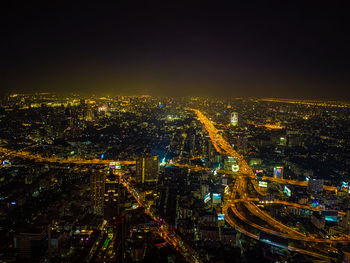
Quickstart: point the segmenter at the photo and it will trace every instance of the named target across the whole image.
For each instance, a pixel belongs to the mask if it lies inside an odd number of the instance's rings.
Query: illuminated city
[[[5,7],[8,20],[4,29],[8,36],[4,42],[4,63],[0,64],[5,90],[0,92],[0,262],[41,262],[144,263],[308,262],[350,262],[350,101],[346,68],[349,35],[338,29],[346,15],[342,8],[285,6],[289,8],[247,5],[213,6],[138,6],[127,3],[112,6],[51,3],[47,6]]]

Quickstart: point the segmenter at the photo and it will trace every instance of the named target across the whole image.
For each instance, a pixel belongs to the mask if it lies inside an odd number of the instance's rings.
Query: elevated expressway
[[[87,160],[89,159],[73,158],[62,159],[55,157],[44,157],[38,154],[33,154],[29,152],[23,151],[16,151],[7,149],[3,147],[0,147],[0,153],[11,156],[29,160],[37,162],[50,163],[71,164],[87,165],[91,164],[98,165],[108,165],[112,160],[93,159]],[[122,161],[118,161],[122,165],[130,165],[135,164],[135,161],[121,160]]]
[[[72,158],[62,159],[55,157],[45,157],[38,154],[33,154],[29,152],[25,151],[18,151],[10,150],[4,147],[0,147],[0,153],[11,156],[29,160],[37,162],[50,163],[67,164],[90,165],[107,165],[111,162],[118,162],[122,165],[134,165],[136,162],[132,160],[121,160],[117,161],[113,160],[91,159]],[[307,187],[307,182],[303,181],[299,181],[284,179],[268,177],[263,176],[263,179],[269,181],[279,183],[288,184]],[[194,171],[205,170],[212,170],[209,168],[201,167],[197,166],[193,166],[186,164],[173,163],[172,165],[184,168],[189,168]],[[324,185],[324,190],[333,191],[337,191],[337,187]],[[237,175],[231,171],[223,170],[219,170],[216,172]],[[220,151],[220,149],[217,144],[214,144],[216,149]],[[254,173],[250,173],[249,175],[253,178],[255,177]],[[199,157],[195,157],[190,159],[200,158]],[[260,194],[264,195],[263,191]],[[251,168],[246,168],[247,170]]]
[[[267,213],[259,208],[254,202],[260,199],[249,197],[248,185],[248,181],[252,182],[255,190],[260,194],[265,195],[258,188],[253,180],[250,180],[255,177],[254,173],[250,168],[244,158],[236,152],[233,148],[223,137],[218,131],[210,120],[205,117],[199,110],[193,109],[187,109],[194,111],[208,133],[215,148],[221,154],[238,158],[240,168],[240,172],[236,176],[236,180],[229,197],[225,197],[225,202],[223,206],[223,211],[226,221],[240,232],[254,239],[260,240],[259,233],[263,232],[288,239],[294,241],[301,241],[301,243],[310,242],[310,244],[324,243],[329,244],[343,242],[350,242],[350,238],[347,236],[337,240],[321,239],[311,235],[307,235],[300,232],[291,227],[287,226],[273,218]],[[324,260],[328,259],[327,255],[297,247],[288,246],[289,250],[298,252]],[[307,186],[307,182],[303,182],[265,177],[265,179],[269,179],[276,182],[303,186]],[[270,202],[282,204],[286,206],[301,207],[312,210],[312,208],[298,204],[293,204],[282,201],[276,200]],[[327,187],[326,185],[325,190],[336,191],[336,187]],[[251,219],[249,218],[254,218],[254,223]]]
[[[240,232],[255,239],[260,239],[256,232],[251,230],[251,228],[278,236],[305,242],[320,243],[350,242],[350,239],[334,240],[316,238],[311,235],[306,236],[296,230],[281,223],[262,210],[255,204],[260,199],[250,197],[247,184],[251,182],[256,192],[261,195],[267,195],[261,191],[254,180],[250,180],[256,176],[242,156],[237,153],[218,131],[210,120],[209,120],[199,111],[195,109],[187,109],[194,111],[199,119],[204,125],[216,150],[221,154],[238,158],[240,169],[239,174],[234,174],[237,178],[228,201],[224,203],[223,210],[226,221]],[[0,147],[0,153],[37,162],[55,163],[62,164],[73,164],[86,165],[90,164],[101,165],[107,165],[113,160],[108,160],[94,159],[90,160],[70,158],[66,159],[61,159],[53,157],[44,157],[40,155],[34,155],[25,151],[15,151]],[[175,235],[170,226],[165,223],[158,229],[167,242],[172,245],[185,257],[188,262],[200,262],[194,250],[184,244],[180,237]],[[137,190],[130,186],[127,181],[123,179],[122,183],[126,188],[130,194],[132,194],[141,206],[145,207],[146,213],[150,215],[154,220],[158,220],[157,216],[152,213],[138,195]],[[266,177],[264,179],[279,183],[307,186],[307,182],[304,182]],[[289,246],[288,249],[312,256],[322,259],[328,259],[324,255],[311,251]],[[265,223],[263,225],[253,222],[245,217],[239,209],[243,206],[252,215]],[[278,200],[274,200],[272,203],[314,210],[310,207]],[[209,169],[180,164],[172,164],[181,167],[186,167],[195,170]],[[118,161],[123,165],[130,165],[135,164],[135,161]],[[336,191],[336,187],[329,186],[325,186],[324,190]],[[248,230],[242,226],[241,221],[250,226]],[[228,174],[233,172],[223,170],[218,172],[224,172]],[[230,216],[232,211],[234,217]]]

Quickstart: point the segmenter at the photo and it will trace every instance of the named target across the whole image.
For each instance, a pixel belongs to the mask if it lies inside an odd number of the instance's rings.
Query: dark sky
[[[1,89],[10,92],[50,91],[107,94],[199,95],[301,98],[324,98],[350,100],[349,84],[350,38],[348,24],[348,9],[340,5],[336,6],[330,1],[323,5],[320,1],[279,1],[255,5],[249,1],[231,1],[238,3],[229,5],[213,1],[206,5],[199,1],[194,4],[182,4],[178,1],[165,5],[148,4],[144,1],[132,1],[126,0],[114,5],[92,4],[73,4],[68,1],[48,1],[43,4],[28,3],[24,5],[16,2],[11,6],[1,6],[1,56],[0,65]]]

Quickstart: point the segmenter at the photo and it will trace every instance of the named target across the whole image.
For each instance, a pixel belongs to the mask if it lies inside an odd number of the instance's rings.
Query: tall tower
[[[230,121],[233,126],[237,126],[238,122],[238,113],[236,112],[232,112],[231,115]]]
[[[110,220],[116,219],[117,217],[120,213],[120,208],[122,196],[120,189],[119,179],[113,174],[106,176],[105,186],[104,199],[104,218],[109,221]]]
[[[104,195],[105,193],[105,175],[103,172],[97,171],[93,171],[90,177],[91,197],[92,197],[94,214],[95,213],[103,216]]]
[[[136,160],[136,182],[141,183],[153,182],[157,182],[158,180],[159,166],[158,156],[150,156],[146,155],[146,156],[137,157]]]

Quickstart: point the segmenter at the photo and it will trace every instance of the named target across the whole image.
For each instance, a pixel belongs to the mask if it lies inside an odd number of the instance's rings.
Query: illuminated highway
[[[100,164],[103,165],[107,165],[111,162],[118,162],[122,165],[133,165],[137,162],[130,160],[120,160],[116,161],[114,160],[92,159],[90,160],[78,158],[72,158],[62,159],[55,157],[44,157],[38,154],[33,154],[29,152],[23,151],[18,151],[10,150],[4,147],[0,147],[0,153],[24,159],[33,160],[31,161],[39,162],[56,163],[67,164],[92,165],[92,164],[96,165]],[[262,180],[272,181],[272,182],[302,186],[306,187],[309,184],[305,181],[298,181],[279,178],[268,177],[264,176]],[[182,164],[174,163],[170,165],[177,166],[183,168],[189,168],[194,171],[206,170],[209,171],[213,169],[197,166],[193,166],[186,164]],[[251,178],[255,178],[254,173],[243,159],[244,163],[240,160],[241,164],[243,164],[243,168],[245,171],[250,173]],[[324,190],[333,191],[338,191],[337,187],[324,185]],[[220,170],[220,169],[216,172],[229,174],[233,175],[233,176],[238,174],[228,170]],[[217,145],[219,152],[222,151],[218,143]],[[202,156],[198,156],[191,158],[191,160],[196,159]],[[261,195],[265,195],[265,193],[261,192],[257,189],[256,189]],[[215,136],[223,140],[222,136]],[[235,158],[240,156],[235,154]],[[228,144],[224,147],[230,147]],[[257,184],[254,181],[253,184]]]
[[[296,185],[297,186],[306,187],[308,186],[308,182],[304,181],[290,180],[288,179],[278,178],[263,176],[263,180],[269,181],[282,184]],[[171,165],[176,166],[182,168],[188,168],[194,171],[203,171],[201,170],[210,171],[214,169],[210,168],[197,166],[187,164],[171,163]],[[238,176],[239,174],[229,170],[217,169],[217,173],[229,174],[233,176]],[[323,185],[323,189],[328,191],[332,191],[334,192],[338,191],[338,187],[334,186]],[[259,188],[256,182],[257,181],[252,181],[253,184],[256,191],[261,195],[266,195],[266,193],[262,192]],[[251,179],[255,179],[255,174],[249,176]]]
[[[238,158],[239,162],[240,170],[236,177],[236,181],[233,187],[230,199],[224,204],[223,211],[227,222],[241,232],[246,235],[256,239],[260,239],[258,235],[254,234],[247,230],[246,230],[233,220],[228,212],[229,208],[237,218],[251,227],[267,233],[293,240],[307,241],[315,243],[327,243],[350,242],[350,239],[346,238],[336,240],[322,239],[316,238],[312,235],[307,236],[279,222],[255,205],[248,195],[247,181],[255,177],[254,173],[250,168],[244,158],[236,152],[233,148],[223,137],[214,126],[212,122],[205,117],[201,112],[195,109],[187,109],[194,111],[200,121],[204,126],[208,133],[216,150],[221,154]],[[247,219],[237,208],[238,202],[235,202],[238,198],[251,214],[266,223],[263,226]],[[289,250],[296,251],[322,259],[328,259],[328,257],[319,253],[298,248],[292,247],[288,247]],[[276,182],[288,184],[293,184],[301,186],[307,186],[307,182],[303,182],[266,177],[264,179]],[[324,190],[336,191],[336,187],[325,186]],[[289,202],[277,201],[275,202],[285,205],[289,205]],[[257,187],[252,180],[253,184],[255,190],[260,192]],[[302,206],[298,204],[292,204],[292,206],[297,207]],[[274,201],[270,201],[270,203],[275,203]],[[268,225],[271,227],[266,227]]]
[[[112,160],[93,159],[89,160],[85,159],[75,158],[60,159],[55,157],[44,157],[40,155],[37,154],[35,155],[29,152],[23,151],[16,151],[5,149],[7,148],[0,147],[0,153],[20,158],[25,159],[31,160],[37,162],[57,163],[66,164],[74,164],[85,165],[92,164],[97,165],[99,164],[104,165],[108,165]],[[135,164],[135,161],[127,161],[123,160],[121,161],[112,161],[115,162],[120,162],[121,165],[130,165]]]
[[[237,158],[240,169],[237,173],[231,171],[217,170],[223,173],[231,174],[236,177],[236,181],[231,193],[230,201],[225,203],[223,209],[226,221],[232,226],[242,233],[258,240],[259,236],[245,229],[234,220],[228,212],[229,210],[233,212],[234,216],[254,229],[293,240],[306,241],[314,243],[327,243],[350,242],[350,238],[333,240],[317,238],[311,235],[306,236],[296,230],[281,223],[262,210],[255,204],[260,199],[249,197],[248,184],[248,180],[252,183],[255,191],[260,195],[267,195],[257,185],[254,173],[242,156],[238,154],[215,127],[213,123],[209,120],[199,111],[195,109],[187,109],[194,111],[208,133],[215,148],[220,154]],[[107,165],[113,160],[103,160],[99,159],[87,160],[72,158],[64,159],[60,159],[53,157],[45,157],[38,155],[34,155],[25,151],[12,151],[0,146],[0,153],[38,162],[85,165],[86,164],[96,164]],[[196,252],[182,241],[180,237],[175,234],[170,225],[163,221],[159,229],[160,234],[168,243],[172,245],[185,257],[188,262],[200,262]],[[137,192],[124,178],[120,180],[129,193],[132,194],[139,204],[145,208],[145,212],[154,220],[159,222],[159,218],[152,212],[142,198],[142,195]],[[278,183],[291,184],[306,187],[308,182],[266,177],[262,179]],[[239,209],[243,205],[251,215],[266,223],[263,226],[246,218]],[[293,247],[288,247],[288,249],[323,259],[325,256],[315,252]],[[312,210],[317,210],[307,206],[277,200],[268,202],[278,204]],[[171,164],[181,167],[185,167],[194,170],[212,170],[207,168],[182,164]],[[135,164],[135,161],[118,161],[123,165],[130,165]],[[324,189],[330,191],[337,191],[337,188],[332,186],[324,186]]]

